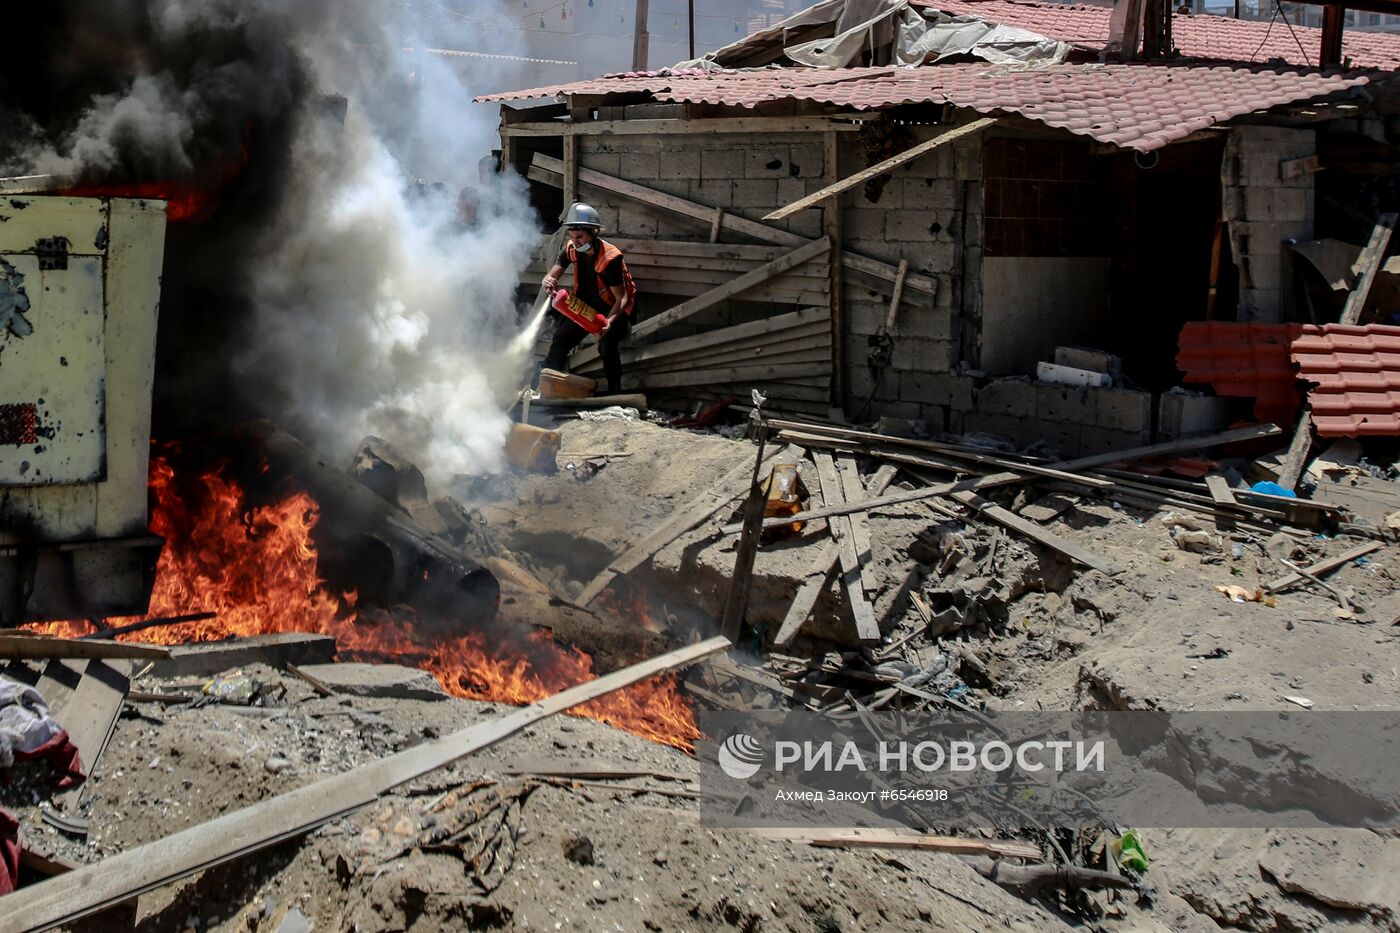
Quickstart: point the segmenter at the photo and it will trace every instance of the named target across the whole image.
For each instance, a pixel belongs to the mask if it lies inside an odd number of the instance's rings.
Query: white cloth
[[[50,716],[48,707],[40,693],[35,688],[0,676],[0,767],[12,767],[16,753],[30,753],[39,749],[64,730]]]

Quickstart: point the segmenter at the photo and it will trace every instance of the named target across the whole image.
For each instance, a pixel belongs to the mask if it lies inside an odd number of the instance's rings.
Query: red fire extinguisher
[[[607,319],[605,315],[571,294],[568,289],[560,287],[556,290],[552,305],[554,309],[592,334],[601,334],[607,328]]]

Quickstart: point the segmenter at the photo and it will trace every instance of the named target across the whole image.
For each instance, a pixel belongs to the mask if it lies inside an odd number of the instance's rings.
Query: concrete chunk
[[[448,697],[432,675],[420,669],[393,664],[345,663],[299,666],[301,670],[337,693],[352,696],[401,699],[442,700]]]

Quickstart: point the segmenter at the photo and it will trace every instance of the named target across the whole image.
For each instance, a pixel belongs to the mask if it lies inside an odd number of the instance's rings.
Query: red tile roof
[[[1315,428],[1320,436],[1400,436],[1400,327],[1380,325],[1352,326],[1333,324],[1321,328],[1309,327],[1292,344],[1291,361],[1298,366],[1301,378],[1314,385],[1309,394]]]
[[[1176,365],[1184,373],[1183,384],[1210,385],[1221,396],[1252,398],[1256,400],[1254,412],[1258,420],[1286,426],[1294,422],[1305,394],[1289,356],[1291,343],[1302,333],[1302,325],[1291,324],[1219,322],[1188,322],[1181,331]]]
[[[595,95],[647,92],[659,101],[721,104],[750,107],[779,100],[813,101],[856,110],[875,110],[913,102],[945,103],[986,113],[1013,113],[1096,140],[1142,151],[1157,149],[1201,129],[1252,112],[1338,93],[1370,82],[1369,76],[1238,67],[1122,64],[1063,64],[1033,68],[964,63],[910,68],[866,67],[835,69],[795,68],[740,71],[629,74],[478,98],[482,101],[506,101],[565,95]]]
[[[1173,44],[1185,58],[1237,62],[1265,62],[1280,60],[1295,65],[1315,65],[1319,59],[1321,29],[1286,24],[1280,19],[1274,22],[1243,20],[1211,15],[1175,14],[1173,22]],[[1012,0],[914,0],[914,5],[955,15],[966,14],[994,22],[1019,27],[1094,53],[1103,50],[1108,41],[1111,8],[1074,4],[1019,2]],[[1400,69],[1400,34],[1345,30],[1343,36],[1343,56],[1355,68]]]
[[[1218,395],[1256,398],[1255,417],[1284,426],[1293,422],[1304,399],[1304,382],[1314,384],[1306,393],[1317,433],[1324,437],[1357,436],[1400,436],[1400,327],[1381,325],[1357,326],[1211,322],[1188,322],[1182,330],[1176,366],[1186,374],[1183,383],[1212,385]]]

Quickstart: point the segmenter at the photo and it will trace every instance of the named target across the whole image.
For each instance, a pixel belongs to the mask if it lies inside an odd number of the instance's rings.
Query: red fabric
[[[0,895],[8,894],[17,887],[20,851],[18,835],[19,822],[7,811],[0,807]]]
[[[85,779],[85,775],[80,758],[79,749],[71,741],[65,729],[53,736],[48,742],[29,752],[15,751],[16,761],[42,759],[47,761],[57,774],[56,787],[66,789],[77,785]]]

